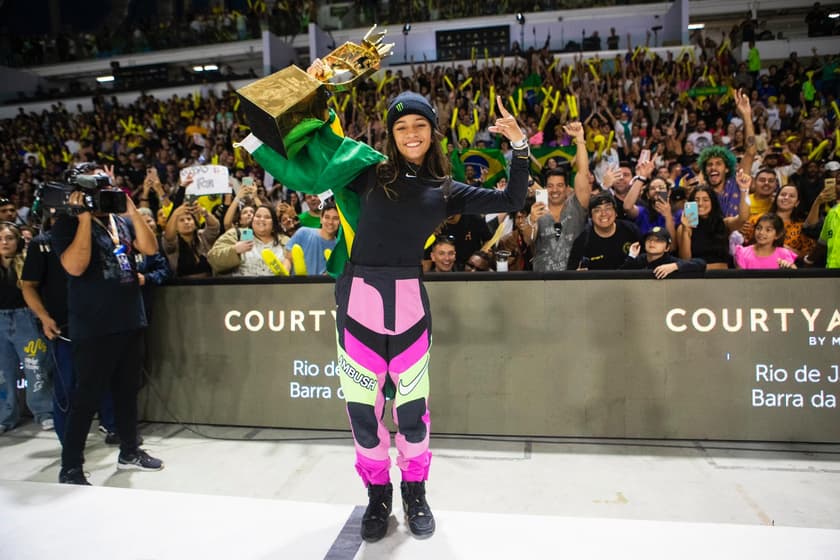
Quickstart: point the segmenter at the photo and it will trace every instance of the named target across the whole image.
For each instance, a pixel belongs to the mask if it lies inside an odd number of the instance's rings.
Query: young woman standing
[[[509,183],[504,191],[472,187],[452,180],[449,160],[442,147],[435,109],[425,97],[408,91],[393,98],[386,113],[386,159],[376,158],[380,163],[368,165],[343,188],[359,195],[358,221],[347,264],[336,282],[338,364],[356,451],[356,469],[368,491],[369,503],[362,522],[362,538],[373,543],[386,535],[392,502],[390,434],[383,422],[386,384],[394,388],[393,416],[399,432],[395,435],[403,508],[411,533],[421,538],[433,535],[435,522],[424,493],[431,459],[429,448],[430,413],[428,407],[429,385],[428,365],[432,337],[428,298],[420,277],[425,241],[448,216],[466,213],[481,214],[521,210],[527,193],[529,152],[525,134],[497,96],[500,117],[489,130],[507,137],[513,148]],[[283,162],[273,165],[260,157],[260,147],[251,147],[256,160],[285,185]],[[324,68],[317,59],[308,72],[318,77]]]

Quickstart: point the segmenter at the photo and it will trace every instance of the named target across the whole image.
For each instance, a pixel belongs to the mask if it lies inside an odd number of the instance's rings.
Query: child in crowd
[[[702,259],[694,258],[686,260],[678,259],[671,254],[671,236],[667,229],[657,225],[649,231],[643,238],[645,252],[640,254],[641,248],[640,243],[636,242],[631,245],[627,258],[621,269],[645,269],[652,270],[656,279],[663,279],[676,271],[689,272],[701,272],[705,270],[707,264]]]
[[[755,244],[747,246],[735,245],[733,255],[737,268],[744,269],[776,269],[783,268],[796,269],[795,261],[798,255],[792,250],[783,246],[785,234],[785,227],[782,219],[775,214],[768,213],[761,216],[755,226],[754,234]]]

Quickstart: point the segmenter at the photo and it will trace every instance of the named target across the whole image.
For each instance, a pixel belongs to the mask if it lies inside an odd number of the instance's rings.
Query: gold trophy
[[[391,54],[393,43],[385,44],[381,41],[387,32],[375,32],[376,24],[363,37],[360,45],[348,41],[322,58],[323,70],[317,78],[293,65],[249,84],[237,90],[252,133],[266,144],[285,157],[290,155],[284,140],[288,133],[306,119],[318,119],[324,121],[328,116],[327,101],[331,92],[347,91],[353,82],[369,75],[379,69],[382,58]]]

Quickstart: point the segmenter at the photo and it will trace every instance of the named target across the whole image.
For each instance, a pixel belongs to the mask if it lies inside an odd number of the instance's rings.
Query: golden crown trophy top
[[[290,131],[306,119],[327,120],[327,102],[330,92],[346,91],[353,82],[369,75],[379,69],[382,58],[391,54],[393,43],[386,44],[382,42],[387,31],[375,32],[375,24],[365,35],[360,44],[346,42],[322,58],[323,70],[317,78],[293,65],[249,84],[237,90],[252,133],[258,138],[282,155],[287,156],[289,151],[284,139]]]

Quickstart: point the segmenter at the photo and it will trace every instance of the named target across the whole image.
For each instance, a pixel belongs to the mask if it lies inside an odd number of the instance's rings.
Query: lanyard
[[[107,231],[115,247],[115,249],[121,246],[115,219],[113,214],[109,214],[109,226],[106,227],[99,218],[94,216],[93,219],[94,221]]]

